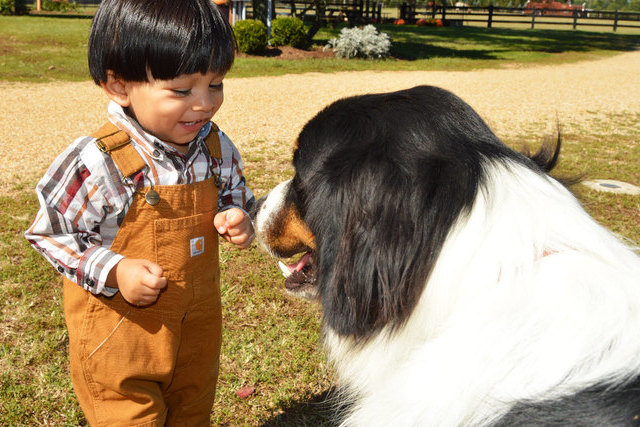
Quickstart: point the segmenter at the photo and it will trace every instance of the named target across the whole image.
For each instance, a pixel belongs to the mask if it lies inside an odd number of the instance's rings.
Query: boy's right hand
[[[122,258],[110,272],[108,282],[118,288],[125,300],[131,304],[138,306],[146,306],[154,303],[157,299],[160,293],[167,285],[167,279],[162,277],[163,271],[161,266],[148,260],[140,259]]]

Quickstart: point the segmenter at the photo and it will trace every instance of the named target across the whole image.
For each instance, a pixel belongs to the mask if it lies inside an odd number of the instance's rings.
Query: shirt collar
[[[113,101],[110,101],[108,107],[108,118],[111,122],[130,136],[133,141],[152,154],[156,148],[161,147],[165,152],[179,154],[176,149],[157,138],[153,135],[144,130],[136,120],[128,115],[120,105]],[[201,128],[198,134],[194,140],[198,145],[202,145],[204,140],[211,130],[212,124],[209,122]],[[189,144],[189,153],[193,152],[191,151],[193,142]]]

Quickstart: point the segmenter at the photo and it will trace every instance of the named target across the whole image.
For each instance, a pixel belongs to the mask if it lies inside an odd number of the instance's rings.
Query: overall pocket
[[[192,216],[173,219],[159,219],[154,221],[154,234],[156,258],[156,262],[163,267],[165,276],[170,280],[184,280],[203,273],[217,264],[218,256],[218,236],[213,224],[214,211]]]

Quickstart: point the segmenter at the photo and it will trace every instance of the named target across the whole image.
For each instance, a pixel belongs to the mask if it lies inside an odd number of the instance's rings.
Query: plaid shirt
[[[211,124],[204,125],[185,156],[143,130],[136,121],[128,116],[118,104],[111,102],[108,108],[108,120],[131,137],[133,145],[148,167],[131,177],[124,178],[109,155],[98,150],[93,137],[80,137],[56,159],[36,187],[40,208],[32,225],[25,233],[27,240],[62,274],[92,293],[110,296],[118,291],[104,285],[110,271],[123,257],[109,249],[132,202],[136,189],[149,186],[186,184],[198,182],[218,174],[223,182],[217,202],[221,211],[235,206],[247,211],[256,199],[246,186],[242,171],[242,162],[238,150],[224,133],[219,132],[222,154],[222,164],[218,165],[208,152],[204,140],[212,128]]]

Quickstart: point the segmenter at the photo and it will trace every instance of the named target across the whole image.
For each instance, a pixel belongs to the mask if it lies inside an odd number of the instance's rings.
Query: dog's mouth
[[[312,252],[307,252],[297,261],[290,264],[286,264],[280,261],[279,266],[285,278],[285,287],[287,292],[294,296],[310,300],[314,300],[318,298],[318,293],[316,283],[316,271],[314,265],[314,256]]]

